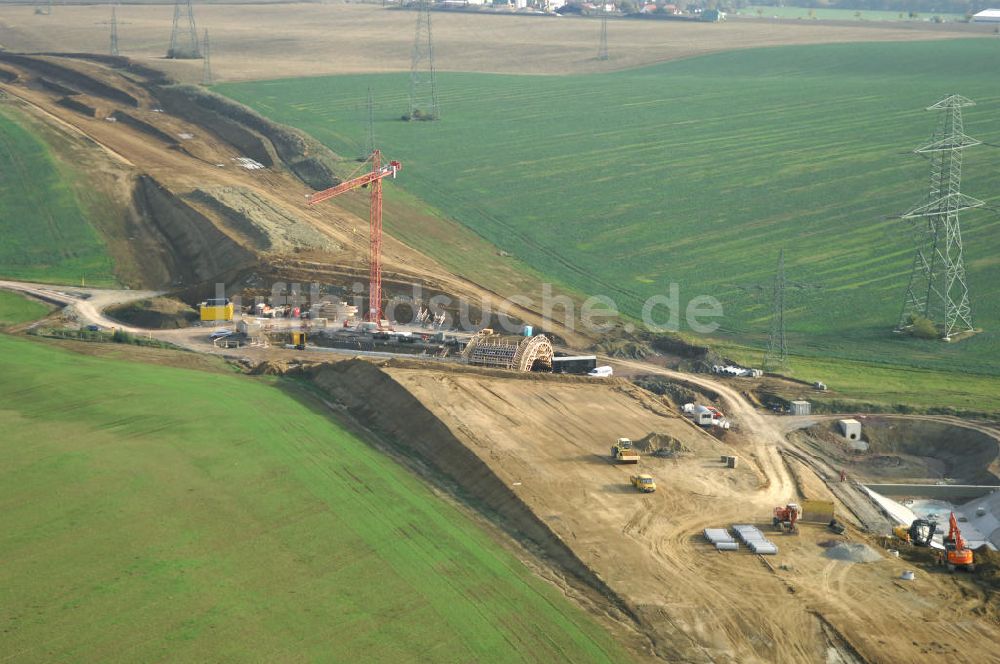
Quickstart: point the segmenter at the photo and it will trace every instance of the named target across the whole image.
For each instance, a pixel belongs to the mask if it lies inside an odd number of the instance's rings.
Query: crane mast
[[[309,199],[309,204],[313,205],[356,189],[371,186],[370,213],[369,300],[368,310],[365,316],[366,320],[381,325],[382,315],[382,286],[381,263],[382,228],[382,180],[387,177],[395,178],[396,174],[402,167],[399,161],[391,161],[383,166],[381,162],[381,152],[377,149],[372,152],[367,161],[371,161],[371,170],[365,174],[314,194]]]

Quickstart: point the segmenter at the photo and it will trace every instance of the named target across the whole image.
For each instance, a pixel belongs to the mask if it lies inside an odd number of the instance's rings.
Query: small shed
[[[811,415],[811,404],[809,401],[801,400],[791,401],[791,415]]]
[[[861,423],[854,419],[843,419],[838,421],[838,425],[843,436],[847,439],[853,441],[857,441],[861,439]]]

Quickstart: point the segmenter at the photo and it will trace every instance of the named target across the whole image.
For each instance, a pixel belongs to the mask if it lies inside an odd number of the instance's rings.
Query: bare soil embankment
[[[215,295],[217,283],[224,283],[229,293],[255,288],[251,295],[269,294],[274,283],[319,283],[335,294],[352,296],[354,285],[367,283],[368,220],[357,217],[349,199],[311,208],[304,203],[309,193],[334,182],[333,169],[338,158],[306,135],[272,122],[246,108],[199,88],[176,85],[161,73],[124,58],[81,55],[29,55],[5,53],[4,70],[9,72],[6,103],[18,104],[57,140],[69,164],[89,166],[81,175],[94,199],[94,222],[106,240],[121,281],[133,288],[173,289],[190,304]],[[542,328],[538,313],[520,307],[494,292],[451,273],[429,258],[386,235],[382,250],[384,286],[388,296],[410,297],[418,284],[427,298],[439,294],[473,303],[472,310],[487,309]],[[404,217],[424,213],[398,204],[390,213]],[[247,157],[266,167],[248,168]],[[580,343],[580,335],[564,334]]]
[[[335,403],[442,487],[483,512],[554,567],[568,585],[587,585],[594,600],[582,604],[615,623],[633,649],[666,661],[719,662],[914,661],[933,653],[989,652],[1000,630],[981,609],[991,601],[988,592],[969,579],[924,569],[919,587],[896,581],[910,563],[884,555],[864,565],[828,558],[825,544],[835,536],[820,526],[805,525],[796,537],[773,535],[781,554],[767,564],[746,552],[720,554],[703,541],[701,529],[750,522],[768,531],[772,506],[797,496],[783,494],[768,462],[757,463],[764,450],[749,436],[734,445],[715,439],[676,415],[664,400],[622,381],[603,382],[446,368],[419,362],[367,364],[355,361],[311,369],[310,375]],[[620,435],[643,441],[650,433],[649,448],[665,448],[664,457],[645,454],[638,469],[654,475],[659,488],[654,494],[637,494],[627,480],[638,468],[615,466],[608,459],[609,444]],[[878,546],[852,529],[837,541]],[[719,453],[736,454],[741,460],[736,470],[725,469]],[[810,492],[818,481],[807,466],[801,469]],[[926,617],[917,633],[911,628],[914,611]]]

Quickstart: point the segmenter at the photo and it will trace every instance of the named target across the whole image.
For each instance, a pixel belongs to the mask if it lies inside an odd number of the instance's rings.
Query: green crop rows
[[[60,169],[45,144],[19,123],[16,113],[6,109],[0,116],[0,277],[61,283],[80,283],[82,279],[89,285],[111,285],[115,282],[112,264],[103,241],[91,226],[73,192],[72,175]]]
[[[627,314],[637,316],[645,299],[679,283],[682,305],[698,294],[714,295],[725,305],[720,333],[728,340],[763,345],[770,311],[767,294],[738,287],[770,283],[779,247],[784,247],[789,280],[819,286],[789,294],[788,328],[792,352],[989,373],[1000,373],[1000,221],[994,210],[967,213],[964,220],[966,257],[977,323],[986,333],[956,345],[896,339],[890,332],[898,316],[912,256],[912,237],[904,222],[888,218],[923,200],[929,175],[927,162],[909,151],[931,139],[938,116],[923,109],[949,93],[959,92],[980,104],[966,111],[966,132],[989,143],[1000,145],[1000,93],[994,75],[1000,68],[1000,43],[984,40],[787,47],[725,53],[613,74],[551,77],[443,73],[438,76],[443,119],[435,123],[405,123],[397,119],[407,105],[407,75],[349,76],[222,85],[219,90],[278,120],[304,129],[342,153],[355,156],[363,139],[366,87],[374,88],[377,142],[405,168],[396,182],[554,280],[586,292],[610,295]],[[1000,166],[1000,149],[984,146],[966,151],[964,191],[996,205],[1000,198],[995,174]]]
[[[0,334],[0,353],[5,359],[0,378],[0,503],[4,514],[0,542],[4,661],[340,661],[401,662],[622,661],[627,658],[600,627],[496,544],[469,519],[383,455],[339,427],[301,391],[242,376],[88,357]]]

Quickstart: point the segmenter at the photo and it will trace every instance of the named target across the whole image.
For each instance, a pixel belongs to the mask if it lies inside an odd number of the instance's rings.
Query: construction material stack
[[[753,552],[760,555],[775,555],[779,552],[777,546],[768,540],[764,535],[757,527],[750,525],[734,525],[733,529],[736,533],[737,537]]]
[[[704,531],[705,537],[720,551],[734,551],[739,549],[739,545],[728,531],[728,530],[720,528],[706,528]]]

